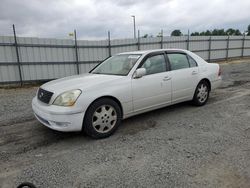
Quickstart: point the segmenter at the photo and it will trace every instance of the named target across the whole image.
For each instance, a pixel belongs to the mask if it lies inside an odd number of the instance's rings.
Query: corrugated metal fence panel
[[[74,61],[73,48],[57,47],[60,45],[74,45],[72,40],[48,39],[44,39],[23,37],[18,37],[18,44],[20,44],[19,50],[20,52],[20,59],[22,66],[22,72],[23,80],[34,80],[51,79],[63,77],[75,74],[75,70],[73,69],[71,64],[62,63],[65,62]],[[45,47],[41,45],[51,45]],[[29,46],[22,46],[23,44]],[[46,64],[53,64],[54,65],[48,65]]]
[[[190,36],[189,41],[190,39],[189,45],[189,49],[190,51],[194,51],[196,54],[200,56],[204,59],[208,59],[209,57],[208,53],[209,47],[209,41],[210,37],[208,36]]]
[[[229,48],[242,48],[242,42],[243,36],[230,36]]]
[[[242,42],[243,36],[230,36],[229,45],[228,57],[230,58],[231,57],[240,57],[242,53]],[[229,49],[231,48],[241,48],[239,49]]]
[[[213,36],[212,35],[211,40],[212,38],[211,49],[225,49],[227,46],[227,42],[228,36]]]
[[[3,65],[5,66],[0,66],[0,82],[12,82],[19,81],[20,79],[18,70],[18,66],[12,65]]]
[[[225,36],[212,36],[211,39],[212,39],[211,46],[211,59],[222,59],[226,58],[226,50],[225,50],[227,47],[227,38],[229,37]]]
[[[242,55],[246,56],[250,56],[250,41],[250,36],[245,36],[245,40],[246,39],[244,43],[244,47],[247,48],[249,48],[249,49],[244,49],[244,54]]]
[[[62,50],[63,56],[63,62],[74,62],[76,58],[75,59],[74,53],[75,55],[75,51],[74,48],[62,48],[63,52]],[[64,64],[66,69],[66,76],[68,76],[73,75],[77,73],[76,68],[77,67],[73,64],[71,63],[67,63],[69,64]],[[62,45],[74,45],[74,41],[70,40],[64,40],[66,39],[62,40]]]
[[[153,38],[141,38],[140,41],[140,49],[143,50],[158,49],[160,49],[160,43],[161,39],[160,37],[157,37]]]
[[[9,62],[16,62],[16,56],[15,47],[13,46],[1,46],[0,44],[0,62],[6,63]],[[12,37],[4,36],[6,37],[0,36],[0,43],[2,43],[13,44],[14,42],[14,38]]]
[[[80,69],[80,73],[85,73],[92,69],[96,64],[104,59],[108,57],[108,50],[106,46],[108,45],[108,41],[106,40],[97,41],[79,40],[78,43],[79,48],[78,49],[79,57],[79,61],[85,63],[80,63],[79,65]],[[91,63],[87,63],[88,60]],[[91,46],[93,47],[88,47]],[[96,61],[97,63],[95,63]]]
[[[172,48],[187,49],[187,42],[186,42],[188,38],[187,36],[179,36],[177,37],[173,36],[171,37],[164,37],[163,40],[164,42],[167,41],[167,43],[164,43],[163,47],[166,48]]]
[[[164,49],[169,48],[171,48],[171,45],[167,42],[169,42],[171,37],[163,37],[163,47]]]
[[[79,55],[79,61],[93,61],[95,60],[99,57],[95,57],[97,58],[95,59],[94,54],[96,49],[94,48],[80,48],[78,49]],[[90,68],[90,67],[89,63],[80,63],[79,67],[80,69],[80,73],[82,73],[87,72]],[[81,46],[92,46],[97,44],[93,41],[78,41],[78,45]]]
[[[209,48],[209,38],[211,37],[207,36],[190,36],[189,41],[190,39],[189,50],[193,51],[191,50],[208,50]]]
[[[138,50],[137,41],[138,43],[137,39],[114,39],[116,40],[111,40],[111,46],[114,46],[111,49],[111,55],[112,55],[123,52],[134,51]],[[122,46],[119,46],[120,44]],[[117,44],[118,46],[116,46]]]
[[[0,82],[4,82],[17,81],[19,80],[18,66],[14,65],[10,65],[14,62],[14,63],[17,61],[16,56],[15,46],[1,46],[0,44]],[[0,36],[0,43],[14,44],[14,39],[13,37],[5,36]],[[2,66],[1,64],[2,62]]]

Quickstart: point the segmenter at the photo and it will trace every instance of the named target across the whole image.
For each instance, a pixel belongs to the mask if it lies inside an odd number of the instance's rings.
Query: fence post
[[[78,52],[77,38],[76,30],[74,30],[75,44],[75,52],[76,60],[77,74],[79,74],[79,65]]]
[[[190,43],[189,35],[189,31],[188,29],[188,33],[187,44],[187,50],[189,50],[189,41]]]
[[[161,49],[163,49],[163,28],[161,31]]]
[[[210,36],[209,39],[209,46],[208,57],[208,61],[211,62],[211,46],[212,40],[212,36]]]
[[[226,61],[228,61],[229,49],[229,44],[230,36],[228,34],[227,42],[226,55]]]
[[[245,33],[243,34],[242,43],[242,50],[241,57],[243,58],[244,57],[244,53],[245,41]]]
[[[140,49],[140,31],[138,29],[138,44],[137,42],[138,46],[138,52]]]
[[[19,73],[20,80],[20,84],[22,87],[23,83],[22,75],[21,71],[21,67],[19,55],[18,45],[17,40],[15,28],[15,26],[13,23],[13,30],[14,38],[14,42],[16,53],[17,60]]]
[[[111,57],[111,42],[110,35],[110,31],[108,31],[108,47],[109,57]]]

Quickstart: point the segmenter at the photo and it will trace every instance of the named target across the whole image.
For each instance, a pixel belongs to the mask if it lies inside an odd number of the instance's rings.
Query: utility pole
[[[134,32],[134,39],[136,39],[136,30],[135,19],[135,15],[131,15],[132,18],[133,16],[133,20]]]
[[[80,72],[79,67],[79,61],[78,52],[77,37],[76,29],[74,30],[75,44],[75,50],[76,62],[77,74],[81,73]]]
[[[13,23],[13,28],[14,40],[14,44],[16,52],[17,61],[18,65],[18,69],[20,78],[20,82],[21,86],[23,85],[23,81],[22,77],[21,66],[19,55],[19,51],[18,46],[16,34],[15,26]]]

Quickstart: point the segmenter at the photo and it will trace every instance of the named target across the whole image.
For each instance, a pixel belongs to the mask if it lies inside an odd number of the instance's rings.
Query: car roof
[[[183,52],[187,52],[187,50],[181,49],[176,49],[170,48],[172,49],[160,49],[148,50],[136,51],[126,52],[120,53],[117,55],[130,54],[134,54],[136,55],[139,54],[137,55],[141,54],[139,55],[146,54],[144,55],[154,52],[169,51],[176,51]]]

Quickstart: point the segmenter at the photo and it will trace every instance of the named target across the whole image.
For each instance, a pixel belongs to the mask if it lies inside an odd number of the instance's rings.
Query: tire
[[[29,182],[25,182],[21,183],[21,184],[16,187],[18,188],[35,188],[37,187],[33,184]]]
[[[204,80],[200,82],[199,83],[196,88],[195,93],[193,97],[192,103],[197,106],[202,106],[206,104],[208,100],[210,91],[208,82]]]
[[[94,101],[88,109],[85,116],[83,123],[83,131],[89,136],[97,139],[104,138],[108,137],[113,134],[120,124],[122,119],[122,112],[120,106],[113,100],[109,98],[101,98],[100,100]]]

